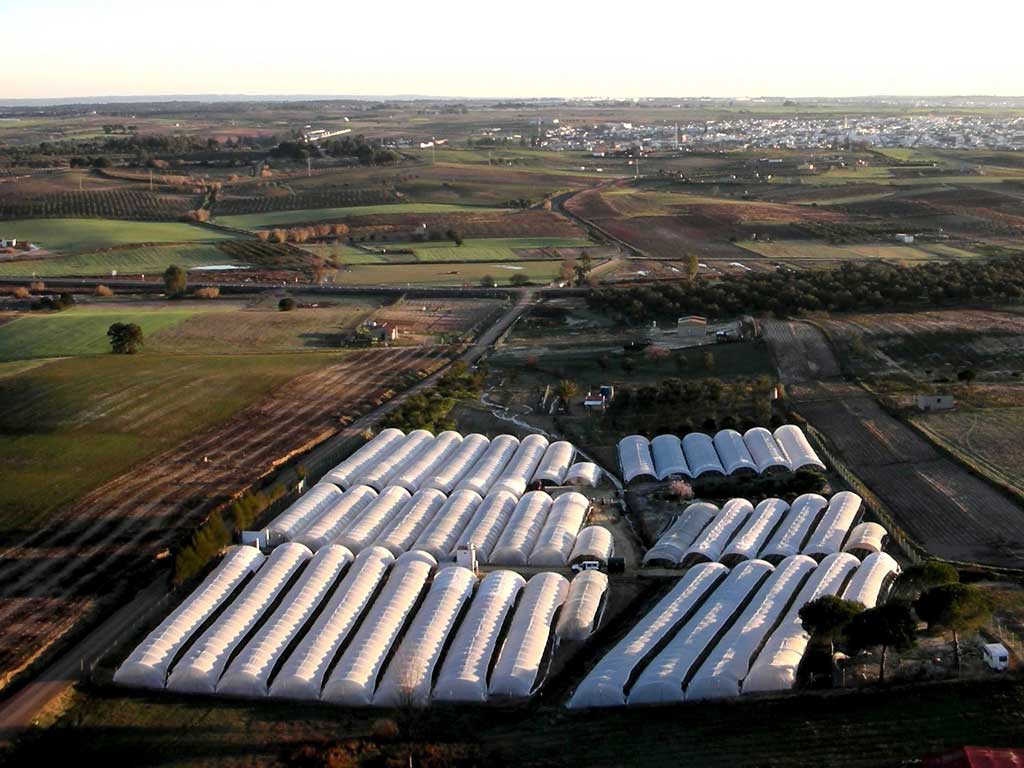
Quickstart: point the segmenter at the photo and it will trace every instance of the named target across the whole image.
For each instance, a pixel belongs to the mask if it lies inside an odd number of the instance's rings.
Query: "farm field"
[[[783,262],[809,263],[821,266],[834,266],[834,262],[851,261],[882,260],[892,263],[911,265],[944,257],[970,257],[971,253],[945,246],[865,244],[861,245],[850,244],[841,246],[820,242],[798,241],[779,241],[769,242],[743,241],[736,244],[766,259]],[[935,248],[948,248],[944,253]]]
[[[509,285],[514,275],[524,275],[532,281],[544,284],[550,283],[559,276],[562,264],[561,259],[546,261],[525,261],[511,264],[481,263],[388,264],[354,265],[346,269],[337,271],[333,278],[333,283],[347,285],[465,285],[478,286],[484,277],[491,276],[498,285]]]
[[[245,215],[216,217],[218,223],[243,229],[255,229],[282,225],[349,218],[359,216],[401,214],[443,214],[461,212],[486,212],[497,210],[472,206],[423,203],[395,203],[393,204],[278,211]]]
[[[4,230],[12,237],[31,242],[49,251],[71,253],[129,244],[167,242],[173,243],[214,241],[228,239],[234,236],[211,229],[184,223],[122,221],[105,219],[29,219],[11,220],[4,222]]]
[[[114,271],[123,275],[145,274],[157,276],[170,264],[176,264],[185,268],[234,263],[228,255],[213,243],[194,243],[128,247],[73,255],[9,262],[0,262],[0,276],[33,276],[44,277],[67,276],[108,276]]]
[[[0,218],[71,217],[162,221],[176,222],[186,211],[200,207],[203,202],[203,195],[162,194],[136,189],[114,189],[94,191],[66,191],[39,195],[13,196],[0,196]]]

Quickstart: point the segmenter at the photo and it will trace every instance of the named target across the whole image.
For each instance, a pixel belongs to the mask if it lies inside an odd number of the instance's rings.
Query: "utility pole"
[[[432,165],[436,165],[436,137],[432,136],[431,144],[432,154]]]
[[[311,157],[307,157],[307,176],[311,178]]]
[[[153,190],[153,171],[154,170],[150,169],[149,174],[149,191],[152,192]]]

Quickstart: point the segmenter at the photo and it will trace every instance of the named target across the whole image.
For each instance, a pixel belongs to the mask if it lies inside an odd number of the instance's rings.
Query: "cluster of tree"
[[[42,310],[61,311],[74,306],[76,302],[73,294],[69,292],[61,292],[58,297],[50,296],[45,296],[31,306],[32,310]]]
[[[359,134],[354,136],[348,134],[339,140],[326,143],[323,148],[328,154],[334,157],[354,157],[363,165],[388,165],[396,163],[402,158],[397,152],[381,147],[379,142],[368,142],[363,135]]]
[[[631,322],[670,321],[687,314],[699,314],[711,317],[770,312],[781,318],[819,310],[844,311],[952,304],[973,301],[998,301],[1018,299],[1024,296],[1024,255],[1000,260],[954,262],[905,267],[874,263],[846,263],[833,270],[794,272],[789,270],[726,276],[714,281],[699,279],[689,282],[670,282],[617,289],[600,289],[587,296],[590,307],[622,320]]]
[[[144,343],[144,335],[140,326],[135,323],[127,323],[115,322],[109,328],[107,332],[113,354],[136,354]]]
[[[299,226],[288,228],[276,228],[272,230],[261,230],[257,232],[258,239],[263,242],[286,243],[284,242],[303,243],[315,238],[336,237],[342,237],[348,234],[349,230],[348,226],[342,223],[331,224],[323,223],[318,225]]]
[[[441,378],[436,386],[428,391],[410,397],[386,419],[386,426],[399,428],[407,432],[416,429],[428,429],[435,433],[448,429],[455,429],[455,422],[451,415],[452,410],[460,399],[477,398],[482,390],[486,375],[482,367],[472,372],[464,363],[458,362],[453,364]]]
[[[187,271],[183,268],[177,265],[171,265],[166,268],[163,276],[166,292],[170,297],[179,297],[183,295],[187,288]]]
[[[560,278],[562,282],[571,285],[582,286],[589,283],[590,274],[593,268],[593,262],[587,251],[584,251],[578,260],[575,256],[569,256],[564,259],[560,267]]]
[[[198,223],[210,221],[210,211],[205,208],[197,208],[199,209],[189,210],[181,216],[182,220],[189,223]]]

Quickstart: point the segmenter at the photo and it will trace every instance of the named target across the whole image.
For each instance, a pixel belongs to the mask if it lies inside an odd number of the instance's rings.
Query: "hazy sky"
[[[650,0],[646,2],[494,2],[459,0],[367,2],[307,0],[303,3],[207,0],[105,0],[0,0],[0,25],[8,42],[0,68],[0,98],[209,93],[234,94],[417,94],[447,96],[610,96],[966,94],[1024,95],[1024,67],[1019,56],[1024,5],[1021,0],[936,1],[912,0],[701,2]]]

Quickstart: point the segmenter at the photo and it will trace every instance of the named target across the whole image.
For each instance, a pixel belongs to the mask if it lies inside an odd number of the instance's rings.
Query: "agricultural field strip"
[[[162,242],[173,243],[214,241],[236,238],[236,235],[186,223],[120,221],[104,219],[66,219],[19,219],[4,222],[5,235],[32,242],[49,251],[74,253],[112,246]]]
[[[253,229],[283,225],[321,221],[371,215],[453,213],[485,213],[508,212],[508,209],[490,207],[446,204],[414,203],[395,203],[395,204],[313,209],[271,212],[260,214],[217,217],[217,223],[244,229]]]

